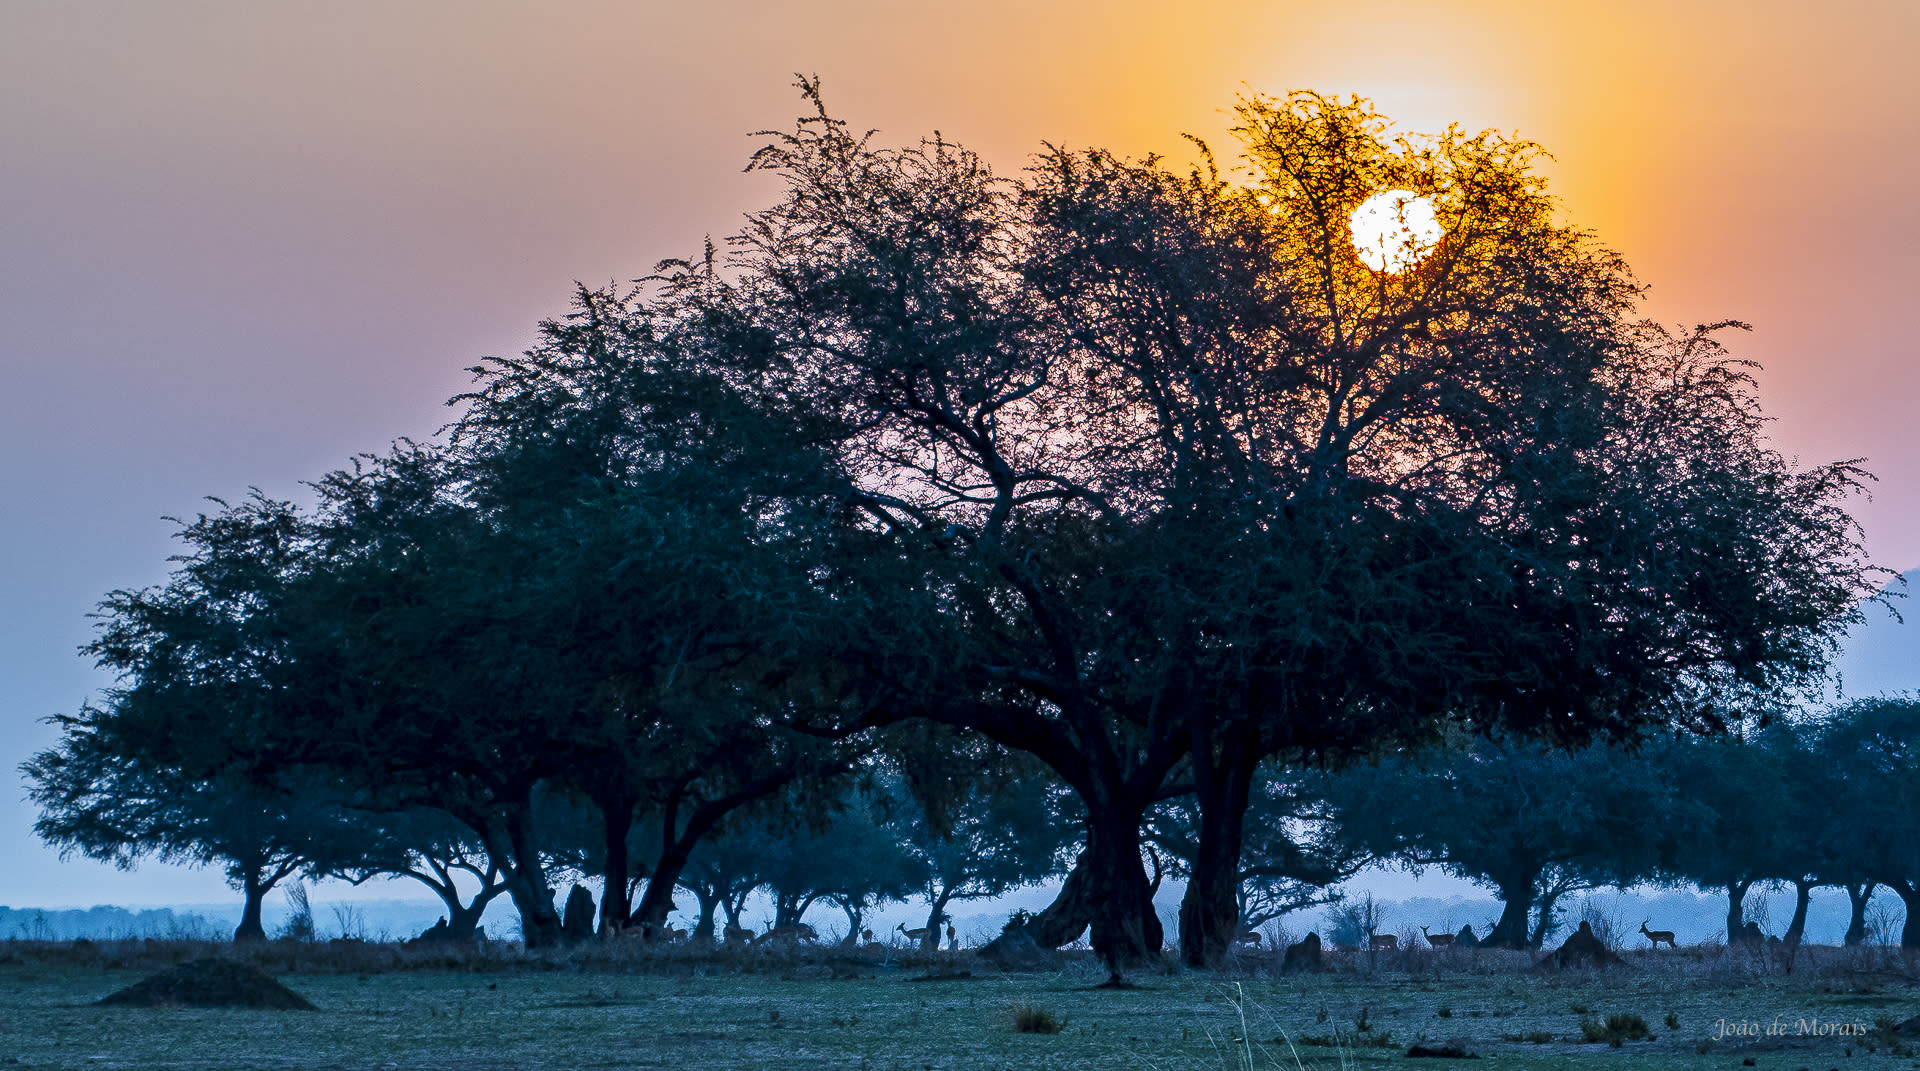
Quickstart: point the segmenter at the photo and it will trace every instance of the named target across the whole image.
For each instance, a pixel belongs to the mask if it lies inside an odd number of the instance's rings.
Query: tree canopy
[[[839,780],[876,747],[892,748],[925,813],[935,901],[1037,869],[1037,844],[993,846],[1010,871],[948,869],[935,849],[999,806],[1038,804],[1021,796],[925,791],[939,750],[1014,752],[1070,791],[1086,827],[1056,928],[1092,923],[1093,944],[1114,974],[1158,957],[1164,937],[1143,861],[1148,814],[1183,800],[1181,954],[1195,966],[1219,963],[1243,922],[1247,818],[1261,780],[1461,740],[1460,763],[1535,750],[1549,766],[1658,730],[1720,731],[1723,711],[1771,704],[1821,673],[1836,629],[1875,587],[1845,502],[1866,476],[1852,461],[1799,469],[1767,444],[1751,368],[1721,347],[1729,323],[1675,333],[1637,319],[1639,288],[1616,253],[1560,219],[1531,143],[1495,133],[1402,137],[1367,102],[1302,93],[1239,102],[1237,170],[1202,145],[1194,168],[1049,146],[1013,178],[943,138],[884,148],[828,112],[817,81],[800,83],[812,110],[753,156],[785,191],[726,242],[624,289],[586,290],[525,356],[482,363],[445,443],[405,443],[318,479],[311,510],[257,497],[186,524],[183,565],[162,588],[111,595],[94,655],[122,681],[86,727],[110,754],[261,788],[297,770],[337,779],[368,809],[442,811],[474,834],[537,944],[560,934],[532,810],[535,790],[561,785],[599,811],[608,927],[662,924],[689,860],[732,813],[777,797],[820,820],[839,802]],[[1389,191],[1426,199],[1440,231],[1388,271],[1355,248],[1351,213]],[[1554,855],[1482,867],[1449,836],[1446,859],[1531,900]],[[630,859],[633,823],[650,824],[654,859]],[[734,895],[731,878],[702,892],[705,914]]]

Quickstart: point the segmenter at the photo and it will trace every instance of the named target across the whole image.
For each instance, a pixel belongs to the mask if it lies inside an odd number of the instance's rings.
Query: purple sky
[[[107,590],[162,580],[175,516],[256,485],[276,495],[396,436],[432,434],[477,356],[521,350],[539,318],[563,312],[573,281],[627,280],[728,231],[773,193],[767,178],[739,173],[758,129],[787,124],[798,109],[791,72],[819,72],[837,112],[898,142],[938,129],[1013,171],[1042,140],[1180,155],[1184,130],[1226,147],[1224,112],[1243,88],[1365,93],[1409,130],[1499,127],[1543,142],[1569,216],[1624,252],[1653,292],[1648,311],[1667,322],[1747,319],[1779,445],[1810,462],[1864,455],[1882,482],[1859,512],[1880,562],[1904,570],[1920,564],[1920,439],[1912,432],[1920,382],[1911,322],[1919,273],[1920,68],[1906,54],[1920,27],[1920,6],[1904,2],[1310,3],[1220,3],[1173,18],[1169,4],[992,2],[917,10],[899,4],[383,3],[25,3],[0,10],[0,684],[0,766],[9,772],[53,737],[38,718],[73,709],[104,681],[73,653],[91,634],[85,615]],[[27,830],[33,817],[18,788],[0,796],[0,905],[154,903],[227,898],[218,876],[147,865],[133,874],[55,859]]]

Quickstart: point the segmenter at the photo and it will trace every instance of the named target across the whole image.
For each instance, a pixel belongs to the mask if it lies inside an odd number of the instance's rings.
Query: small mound
[[[271,977],[250,966],[230,959],[209,958],[192,961],[156,974],[96,1002],[96,1006],[158,1007],[163,1006],[260,1008],[282,1010],[316,1010],[315,1006]]]
[[[1551,967],[1567,968],[1577,966],[1590,966],[1600,968],[1624,965],[1624,961],[1613,954],[1593,931],[1589,922],[1582,920],[1577,932],[1566,941],[1559,949],[1552,952],[1535,964],[1536,970]]]

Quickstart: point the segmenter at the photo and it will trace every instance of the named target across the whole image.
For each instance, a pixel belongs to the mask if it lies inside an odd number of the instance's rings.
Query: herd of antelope
[[[1662,943],[1677,950],[1673,931],[1647,929],[1649,919],[1642,922],[1638,931],[1650,940],[1652,948],[1657,949]],[[1457,935],[1446,933],[1436,935],[1429,932],[1429,927],[1419,926],[1424,939],[1430,947],[1436,950],[1449,949],[1455,945]],[[1368,951],[1396,951],[1399,947],[1399,937],[1391,934],[1379,934],[1368,936]],[[1249,946],[1257,951],[1263,947],[1263,937],[1257,930],[1243,929],[1235,939],[1236,944]]]
[[[724,938],[729,946],[751,945],[756,946],[771,942],[785,944],[818,941],[817,933],[811,925],[803,924],[776,927],[756,936],[755,930],[730,924],[725,927]],[[1649,918],[1641,923],[1639,930],[1656,950],[1662,943],[1677,950],[1674,931],[1648,929]],[[930,936],[937,941],[940,935],[939,930],[924,927],[909,929],[902,923],[895,928],[911,943],[924,944]],[[1431,948],[1438,950],[1452,948],[1458,938],[1453,933],[1431,934],[1427,926],[1421,925],[1421,934]],[[1369,935],[1368,951],[1396,951],[1399,946],[1398,936],[1390,934]],[[1260,950],[1263,946],[1263,937],[1257,930],[1242,929],[1234,943]],[[672,941],[686,939],[686,930],[667,927],[657,931],[657,939]],[[957,946],[957,932],[950,922],[945,930],[950,947]],[[862,942],[869,944],[877,943],[873,930],[861,931]]]
[[[751,928],[729,923],[725,926],[723,935],[726,946],[734,947],[773,944],[791,945],[802,942],[813,943],[818,942],[818,932],[807,923],[775,927],[758,934]],[[901,924],[895,928],[910,942],[923,945],[930,937],[937,942],[941,935],[938,929],[919,928],[909,929]],[[651,928],[654,940],[668,942],[686,940],[687,930],[671,927]],[[958,947],[958,932],[950,922],[946,927],[945,936],[950,947]],[[863,944],[879,943],[872,929],[863,929],[860,934]],[[647,927],[639,927],[628,932],[636,936],[649,931]]]

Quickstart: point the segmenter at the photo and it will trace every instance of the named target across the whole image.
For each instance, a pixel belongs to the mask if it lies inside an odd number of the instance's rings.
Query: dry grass
[[[1651,1023],[1667,1023],[1657,1037],[1630,1042],[1637,1066],[1666,1071],[1703,1066],[1838,1066],[1864,1071],[1913,1065],[1890,1025],[1920,1012],[1913,966],[1886,950],[1804,949],[1792,972],[1728,948],[1630,955],[1630,967],[1608,971],[1535,971],[1524,953],[1336,954],[1334,972],[1282,977],[1274,954],[1238,955],[1228,972],[1141,974],[1133,991],[1094,990],[1105,974],[1086,956],[1048,973],[1001,975],[963,954],[901,959],[825,947],[774,954],[620,945],[530,953],[508,943],[462,949],[286,942],[245,949],[188,942],[127,941],[52,945],[0,942],[0,1058],[35,1066],[364,1066],[393,1063],[414,1069],[541,1066],[839,1067],[1241,1068],[1362,1066],[1401,1059],[1408,1045],[1462,1040],[1481,1056],[1527,1067],[1599,1068],[1614,1050],[1583,1042],[1583,1018],[1628,1040]],[[92,1001],[209,950],[238,955],[292,985],[321,1010],[301,1013],[236,1010],[91,1008]],[[1800,1020],[1860,1027],[1857,1033],[1808,1036],[1793,1032]],[[1022,1006],[1034,1027],[1051,1019],[1058,1032],[1020,1029]],[[1749,1022],[1762,1033],[1732,1034],[1727,1027]]]
[[[1061,1033],[1067,1022],[1065,1018],[1056,1016],[1053,1012],[1043,1009],[1031,1004],[1021,1004],[1014,1007],[1013,1012],[1015,1030],[1020,1033],[1052,1035]]]

